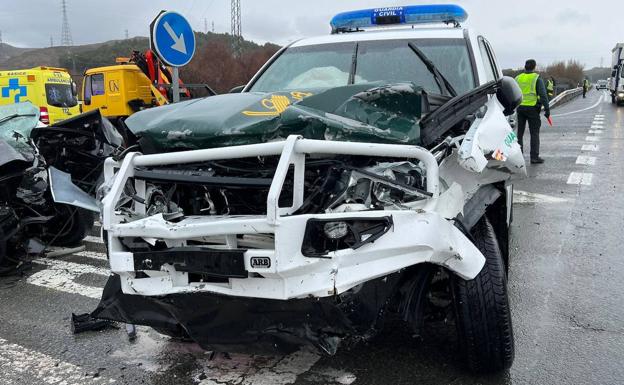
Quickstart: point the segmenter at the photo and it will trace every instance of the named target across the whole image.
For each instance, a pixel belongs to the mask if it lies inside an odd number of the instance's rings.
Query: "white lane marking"
[[[601,95],[598,101],[593,105],[589,107],[582,109],[570,112],[559,114],[552,115],[553,117],[557,117],[566,116],[589,110],[590,110],[598,106],[602,101],[604,97],[604,95]]]
[[[108,261],[106,253],[90,251],[83,251],[73,254],[75,255],[97,260],[104,261]]]
[[[65,362],[46,354],[33,350],[21,346],[0,338],[0,364],[2,384],[19,384],[24,383],[29,377],[37,380],[36,384],[65,385],[104,384],[115,383],[114,379],[101,376],[96,377],[86,374],[84,369],[71,363]]]
[[[604,125],[591,125],[590,128],[593,129],[603,129],[605,128]]]
[[[593,175],[594,174],[590,173],[571,172],[569,177],[567,181],[567,184],[574,185],[584,185],[588,186],[592,184]]]
[[[43,264],[47,266],[45,269],[35,273],[27,278],[27,283],[72,294],[77,294],[92,298],[99,299],[101,298],[103,288],[99,287],[95,287],[77,283],[74,280],[84,274],[94,274],[106,277],[110,274],[109,270],[94,266],[45,258],[35,259],[34,263]]]
[[[584,139],[589,142],[594,142],[599,141],[600,138],[595,136],[588,136]]]
[[[230,354],[230,358],[224,358],[219,355],[212,360],[204,363],[203,371],[197,376],[203,375],[203,379],[198,385],[214,385],[228,383],[240,385],[281,385],[294,384],[299,376],[309,371],[321,358],[319,354],[305,348],[284,357],[265,357],[265,359],[259,359],[260,357],[238,354]],[[339,370],[328,372],[323,371],[323,383],[329,384],[334,383],[348,385],[353,383],[356,379],[355,375]]]
[[[595,152],[599,151],[599,146],[595,144],[586,144],[588,145],[583,145],[581,149],[583,151],[590,151]]]
[[[603,130],[589,130],[588,133],[592,134],[599,135],[603,133]]]
[[[594,116],[598,117],[602,117],[603,118],[606,116],[603,114],[597,114]]]
[[[595,165],[596,161],[596,157],[580,155],[580,156],[577,157],[576,164],[583,165]]]
[[[513,203],[519,204],[536,203],[560,203],[567,202],[567,199],[541,194],[528,192],[514,189]]]
[[[82,240],[85,242],[102,244],[104,243],[101,237],[97,236],[87,236]]]

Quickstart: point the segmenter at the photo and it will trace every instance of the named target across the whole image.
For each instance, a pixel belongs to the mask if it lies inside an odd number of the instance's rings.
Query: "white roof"
[[[373,30],[368,30],[361,32],[340,33],[302,39],[292,44],[292,47],[296,47],[343,42],[406,39],[463,38],[464,38],[464,28],[445,27],[437,28],[412,28],[406,27],[404,28],[381,29]]]

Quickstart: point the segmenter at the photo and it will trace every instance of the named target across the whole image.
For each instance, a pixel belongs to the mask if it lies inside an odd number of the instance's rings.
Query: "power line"
[[[61,0],[62,16],[63,20],[62,22],[62,26],[61,45],[64,46],[69,46],[67,47],[73,46],[73,41],[69,24],[67,12],[67,7],[66,0]]]

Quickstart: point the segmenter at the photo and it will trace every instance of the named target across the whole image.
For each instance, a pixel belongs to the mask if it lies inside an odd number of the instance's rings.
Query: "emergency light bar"
[[[409,25],[439,23],[451,23],[459,27],[459,22],[464,22],[468,16],[467,12],[460,6],[448,4],[449,5],[428,5],[406,6],[379,8],[346,12],[336,15],[331,21],[332,33],[348,32],[352,32],[376,26],[393,25]]]

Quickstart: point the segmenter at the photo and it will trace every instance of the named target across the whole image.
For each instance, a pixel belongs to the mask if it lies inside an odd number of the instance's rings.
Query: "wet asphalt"
[[[473,376],[463,369],[452,333],[445,329],[432,331],[423,338],[414,338],[397,325],[389,324],[384,332],[371,342],[340,351],[335,357],[322,357],[305,350],[283,357],[260,357],[240,355],[212,355],[193,344],[176,342],[145,328],[139,328],[138,338],[132,343],[122,328],[74,335],[70,331],[70,314],[93,310],[99,301],[86,289],[102,287],[106,278],[96,268],[106,269],[106,262],[101,259],[102,244],[86,242],[87,249],[96,253],[67,256],[56,259],[69,263],[53,267],[52,262],[40,261],[21,278],[0,278],[0,384],[185,384],[563,384],[624,384],[624,260],[621,246],[624,235],[624,107],[614,107],[604,92],[592,91],[586,99],[579,98],[553,111],[554,127],[543,126],[541,155],[547,162],[542,165],[528,165],[528,178],[515,182],[518,201],[514,204],[509,289],[516,343],[516,359],[510,371],[490,376]],[[43,270],[56,269],[57,276],[70,275],[74,285],[65,285]],[[571,173],[583,173],[584,185],[567,183]],[[584,145],[597,145],[596,151],[582,150]],[[579,161],[592,164],[577,164],[579,155],[593,158]]]

